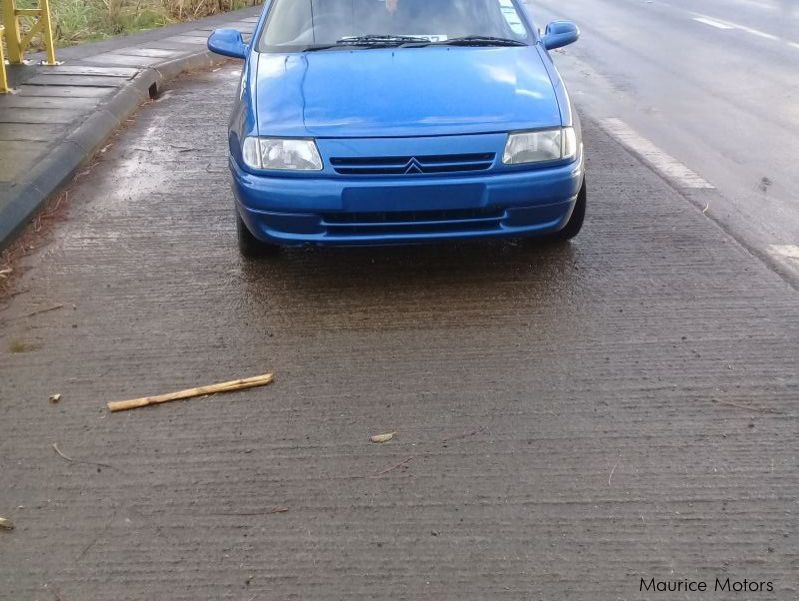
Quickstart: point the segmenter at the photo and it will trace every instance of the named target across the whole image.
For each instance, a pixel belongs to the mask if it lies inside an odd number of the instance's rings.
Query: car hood
[[[322,51],[291,54],[257,54],[255,90],[258,133],[264,136],[362,137],[436,135],[490,132],[560,126],[561,117],[553,86],[536,46],[491,48],[459,47],[440,47]]]

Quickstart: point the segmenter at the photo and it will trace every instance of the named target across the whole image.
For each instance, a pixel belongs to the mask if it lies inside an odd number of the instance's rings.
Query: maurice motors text
[[[729,578],[722,579],[716,578],[714,583],[710,584],[706,581],[680,580],[672,580],[668,581],[652,578],[648,581],[641,577],[639,591],[660,592],[704,592],[708,591],[725,592],[774,592],[773,581],[758,581],[745,579],[741,580],[733,580]]]

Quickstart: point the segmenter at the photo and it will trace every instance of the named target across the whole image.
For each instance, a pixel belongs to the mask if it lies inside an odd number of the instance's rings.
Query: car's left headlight
[[[249,167],[255,169],[267,169],[305,171],[320,171],[323,167],[321,158],[316,145],[313,139],[248,137],[244,141],[242,151],[244,163]]]
[[[573,158],[577,155],[577,139],[575,130],[571,127],[553,129],[511,133],[508,137],[503,155],[503,163],[510,165],[525,164],[561,160]]]

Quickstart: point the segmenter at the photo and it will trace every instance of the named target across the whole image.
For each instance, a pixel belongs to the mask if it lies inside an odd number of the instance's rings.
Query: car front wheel
[[[556,241],[564,241],[569,240],[577,236],[581,229],[584,221],[587,201],[587,186],[585,181],[584,181],[571,216],[564,228],[550,236],[549,239]]]
[[[239,250],[242,256],[249,259],[259,258],[267,256],[274,256],[279,250],[279,246],[261,241],[252,234],[238,213],[236,215],[238,244]]]

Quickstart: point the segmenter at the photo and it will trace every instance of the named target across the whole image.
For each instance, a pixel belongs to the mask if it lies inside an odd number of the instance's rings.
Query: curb
[[[54,146],[48,153],[31,171],[14,183],[8,194],[9,202],[0,209],[0,251],[8,247],[46,201],[70,182],[82,166],[91,160],[100,148],[127,119],[147,100],[156,97],[165,83],[186,72],[213,67],[228,60],[206,49],[142,69],[133,79],[100,105],[88,118]]]

